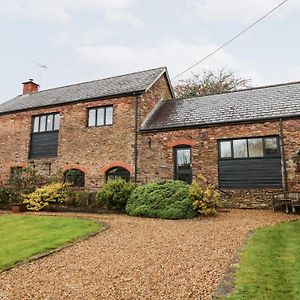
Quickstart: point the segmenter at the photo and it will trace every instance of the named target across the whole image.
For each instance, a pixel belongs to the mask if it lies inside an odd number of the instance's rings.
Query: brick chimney
[[[38,91],[39,87],[39,85],[33,82],[33,79],[29,79],[29,81],[25,82],[23,82],[23,95],[33,93]]]

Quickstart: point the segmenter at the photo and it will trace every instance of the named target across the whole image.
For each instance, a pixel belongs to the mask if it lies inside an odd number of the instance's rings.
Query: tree
[[[189,97],[202,96],[210,94],[217,94],[229,91],[233,91],[239,89],[249,87],[251,81],[248,79],[243,79],[237,76],[231,71],[227,70],[224,68],[214,73],[213,71],[205,71],[201,74],[195,74],[188,79],[180,81],[180,83],[175,86],[175,93],[177,98],[184,98]]]

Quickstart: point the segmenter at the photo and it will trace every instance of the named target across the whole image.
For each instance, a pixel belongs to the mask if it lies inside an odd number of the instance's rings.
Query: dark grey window
[[[128,182],[130,179],[130,172],[127,170],[121,167],[114,167],[107,171],[106,175],[106,179],[108,180],[112,180],[120,178],[123,179]]]
[[[249,153],[249,157],[263,157],[264,155],[263,143],[263,139],[261,138],[250,138],[252,139],[248,139],[248,145]]]
[[[67,170],[64,175],[65,179],[65,182],[71,185],[71,186],[78,187],[84,187],[85,183],[85,174],[81,170],[75,169],[69,169],[71,170]]]
[[[33,118],[33,128],[32,132],[34,133],[45,132],[49,132],[59,130],[59,125],[60,117],[59,113],[53,113],[55,114],[50,114],[35,116]]]
[[[219,187],[227,189],[240,189],[273,188],[275,189],[282,188],[282,181],[281,158],[279,142],[279,136],[271,136],[267,137],[261,137],[224,140],[218,141],[219,147]]]
[[[60,113],[50,113],[52,114],[47,114],[35,116],[33,118],[32,132],[31,136],[30,153],[29,157],[32,159],[48,157],[57,157],[58,141],[58,133],[60,125]]]
[[[88,125],[89,127],[102,126],[109,125],[113,124],[113,106],[103,106],[105,107],[101,107],[88,109]]]
[[[181,180],[186,182],[190,184],[192,181],[192,164],[191,151],[191,147],[189,146],[181,145],[183,146],[178,146],[174,148],[174,166],[175,172],[174,176],[176,180]]]
[[[264,137],[248,138],[227,140],[223,140],[219,141],[219,159],[235,159],[248,158],[261,157],[276,156],[280,156],[279,141],[278,136],[273,136],[271,137]]]
[[[247,153],[247,140],[245,139],[239,139],[237,140],[233,140],[233,153],[235,158],[243,158],[248,156]]]
[[[232,157],[232,152],[231,141],[224,141],[220,142],[220,153],[221,157],[225,158]]]
[[[265,154],[268,155],[277,155],[279,154],[278,139],[274,137],[269,137],[264,139],[265,147]]]

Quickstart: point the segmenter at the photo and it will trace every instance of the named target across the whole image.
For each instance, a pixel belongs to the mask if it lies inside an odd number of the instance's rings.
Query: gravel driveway
[[[95,218],[106,223],[109,228],[95,236],[49,256],[23,265],[6,272],[0,273],[0,299],[40,299],[115,299],[211,299],[211,295],[218,284],[233,257],[243,243],[248,232],[257,227],[291,219],[293,216],[268,211],[238,210],[233,210],[229,212],[224,212],[215,218],[199,218],[191,220],[174,221],[164,220],[135,218],[124,215],[86,215],[90,218]]]

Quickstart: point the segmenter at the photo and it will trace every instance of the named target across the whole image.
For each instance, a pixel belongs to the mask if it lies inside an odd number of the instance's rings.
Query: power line
[[[193,68],[212,56],[219,51],[225,47],[239,37],[249,30],[264,19],[271,14],[289,0],[284,0],[286,1],[283,1],[278,5],[271,10],[256,21],[247,27],[235,36],[212,52],[197,62],[174,77],[171,79],[173,80],[179,77]]]

